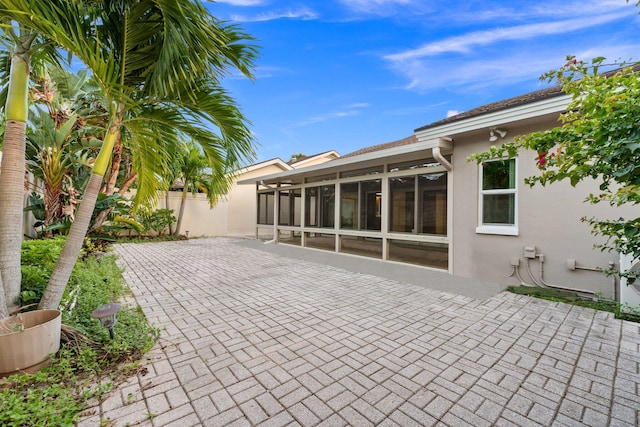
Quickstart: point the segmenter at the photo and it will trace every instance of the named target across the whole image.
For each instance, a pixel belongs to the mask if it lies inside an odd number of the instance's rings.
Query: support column
[[[383,170],[383,175],[381,181],[381,221],[382,243],[382,260],[388,260],[388,252],[389,252],[387,235],[389,228],[390,197],[389,180],[388,175],[387,177],[388,167],[385,163]]]
[[[274,235],[273,238],[275,244],[279,243],[278,223],[279,221],[279,195],[280,183],[278,182],[277,187],[274,191],[274,208],[273,231]]]
[[[340,220],[341,188],[340,183],[336,181],[335,185],[334,198],[334,217],[335,245],[334,249],[336,253],[340,251],[340,238],[339,234]]]
[[[306,186],[301,187],[301,247],[306,247],[306,234],[304,230],[306,226],[306,208],[307,210],[306,201]]]

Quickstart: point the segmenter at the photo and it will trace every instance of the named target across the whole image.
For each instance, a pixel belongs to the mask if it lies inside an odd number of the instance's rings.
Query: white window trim
[[[515,189],[482,190],[483,176],[483,167],[481,164],[478,168],[478,214],[476,232],[478,234],[490,234],[495,235],[518,236],[519,233],[518,222],[518,159],[514,157],[515,163]],[[493,194],[515,194],[514,207],[514,224],[505,225],[501,224],[483,224],[483,196]],[[488,160],[491,161],[498,161],[499,159],[494,160]]]

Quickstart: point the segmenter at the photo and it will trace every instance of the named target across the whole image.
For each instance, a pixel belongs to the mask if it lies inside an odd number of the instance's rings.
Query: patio
[[[492,287],[421,268],[344,256],[338,261],[349,265],[332,265],[333,254],[288,246],[221,238],[208,238],[176,242],[116,245],[126,280],[150,322],[162,329],[161,340],[148,356],[147,372],[130,378],[78,425],[95,426],[108,417],[115,425],[182,426],[358,426],[375,425],[392,426],[429,425],[449,426],[534,425],[638,425],[640,411],[638,355],[640,325],[616,320],[608,313],[504,293]],[[391,269],[402,267],[407,274],[395,274]]]

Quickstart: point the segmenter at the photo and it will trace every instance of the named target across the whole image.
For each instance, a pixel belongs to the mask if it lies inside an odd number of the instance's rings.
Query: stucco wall
[[[205,194],[194,194],[189,193],[185,201],[186,203],[180,233],[184,235],[189,230],[189,237],[204,236],[226,236],[228,228],[228,202],[223,201],[215,205],[211,210]],[[169,209],[174,209],[174,214],[177,218],[179,213],[181,197],[182,192],[169,192]],[[158,207],[165,208],[165,201],[162,199]]]
[[[236,184],[228,196],[228,236],[255,237],[256,230],[257,206],[256,185],[238,185]],[[238,177],[238,181],[257,177],[279,172],[283,170],[279,165],[271,165],[245,173]]]
[[[588,224],[581,222],[581,217],[613,218],[630,214],[630,209],[612,208],[603,204],[593,205],[582,202],[590,192],[597,193],[598,189],[594,182],[582,183],[574,188],[565,182],[531,188],[524,183],[524,178],[539,173],[535,163],[536,153],[522,152],[518,159],[518,206],[519,236],[512,236],[476,234],[478,203],[479,180],[478,165],[467,162],[467,157],[474,152],[480,152],[489,148],[488,131],[455,139],[454,143],[453,168],[453,232],[452,239],[453,261],[452,272],[456,275],[484,279],[508,285],[516,285],[520,282],[515,277],[507,277],[513,271],[509,261],[514,257],[520,259],[519,271],[523,280],[531,284],[523,252],[525,246],[535,246],[537,254],[544,254],[544,281],[559,286],[591,290],[609,297],[613,296],[614,289],[611,278],[597,272],[567,269],[567,260],[572,259],[582,266],[607,268],[609,261],[618,262],[618,255],[594,249],[594,244],[601,241],[592,236]],[[510,128],[506,141],[519,133],[524,134],[541,128],[529,126],[516,129]],[[535,278],[539,277],[539,260],[529,260]]]
[[[256,229],[256,193],[254,185],[234,185],[228,195],[221,200],[211,210],[205,194],[188,194],[184,211],[183,222],[181,226],[180,235],[189,230],[189,237],[207,236],[255,237]],[[278,165],[269,165],[238,175],[237,180],[249,179],[258,176],[266,175],[283,171]],[[173,191],[169,193],[169,209],[174,209],[174,214],[177,218],[180,208],[181,192]],[[162,194],[155,208],[166,208],[166,203],[164,194]]]

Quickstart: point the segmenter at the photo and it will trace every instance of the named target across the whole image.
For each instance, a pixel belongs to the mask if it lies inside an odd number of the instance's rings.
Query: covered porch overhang
[[[240,185],[254,184],[261,185],[291,185],[304,183],[308,179],[353,170],[364,169],[377,166],[383,163],[391,164],[404,162],[419,158],[431,158],[436,160],[452,153],[452,139],[448,137],[439,137],[420,142],[364,154],[356,156],[344,157],[321,164],[245,180],[238,181]]]
[[[453,146],[451,138],[441,137],[428,140],[338,159],[319,165],[243,180],[239,184],[255,184],[258,210],[257,215],[256,238],[263,236],[275,243],[283,243],[329,251],[421,265],[442,270],[449,270],[451,264],[449,246],[451,230],[450,209],[452,169],[450,161]]]

